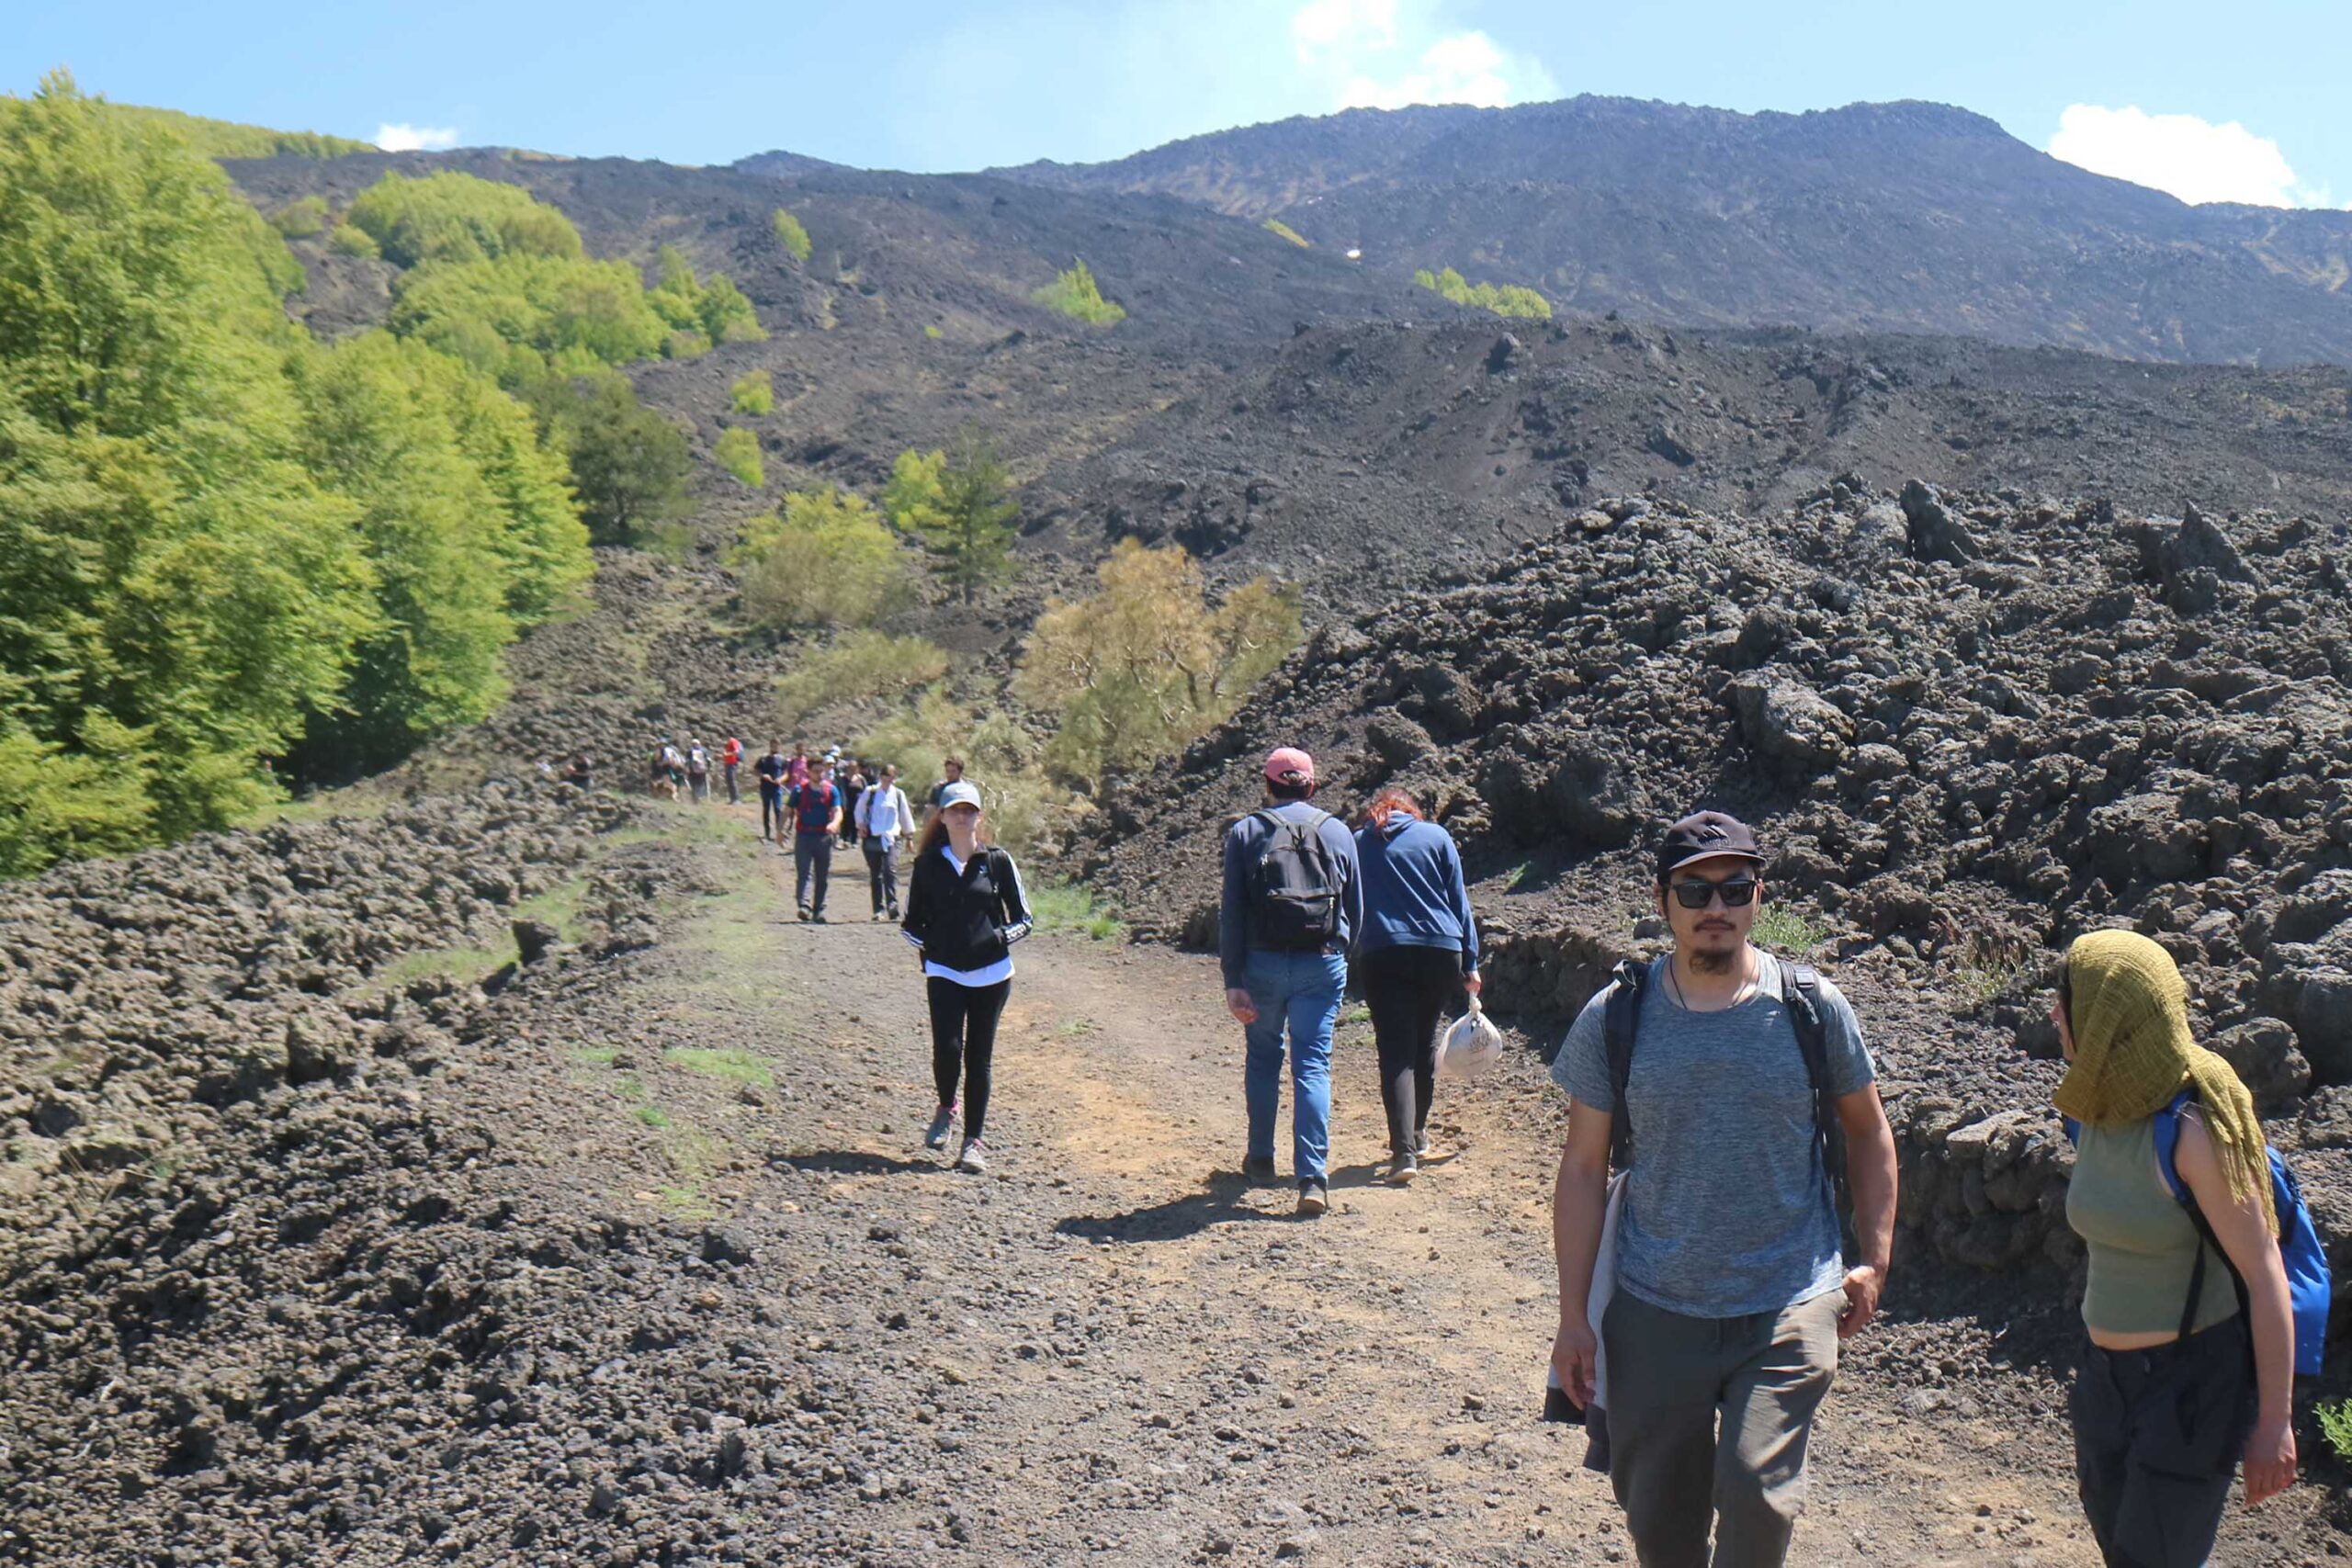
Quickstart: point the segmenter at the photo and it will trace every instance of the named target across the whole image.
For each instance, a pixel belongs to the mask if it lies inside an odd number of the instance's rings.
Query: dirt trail
[[[1446,1086],[1433,1122],[1442,1156],[1414,1189],[1394,1190],[1374,1179],[1385,1142],[1368,1026],[1351,1016],[1336,1050],[1331,1214],[1295,1221],[1288,1190],[1243,1186],[1238,1030],[1225,1017],[1212,960],[1046,934],[1025,945],[999,1047],[988,1179],[951,1176],[918,1146],[930,1097],[919,985],[895,929],[865,923],[863,886],[837,882],[832,926],[792,927],[742,960],[776,1016],[813,1020],[835,1010],[860,1044],[793,1061],[792,1083],[808,1089],[775,1154],[822,1192],[795,1218],[880,1236],[915,1257],[879,1301],[852,1289],[818,1292],[824,1314],[803,1330],[846,1353],[875,1339],[876,1320],[915,1325],[867,1376],[896,1383],[929,1452],[884,1475],[863,1542],[871,1561],[967,1543],[985,1561],[1136,1562],[1291,1558],[1351,1563],[1621,1562],[1631,1556],[1604,1481],[1579,1470],[1583,1437],[1532,1421],[1554,1313],[1546,1225],[1549,1170],[1561,1111],[1531,1061],[1464,1091]],[[1814,1502],[1795,1557],[1807,1563],[2089,1563],[2052,1385],[2034,1373],[1908,1405],[1865,1368],[1841,1383],[1818,1430]],[[1894,1323],[1860,1359],[1945,1353],[1967,1325]]]

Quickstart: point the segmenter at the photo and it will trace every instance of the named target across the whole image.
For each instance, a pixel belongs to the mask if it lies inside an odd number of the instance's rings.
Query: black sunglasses
[[[1673,882],[1670,886],[1676,900],[1685,909],[1701,910],[1708,907],[1715,895],[1720,894],[1726,908],[1743,908],[1752,901],[1760,884],[1758,879],[1747,875],[1739,875],[1718,882],[1697,877]]]

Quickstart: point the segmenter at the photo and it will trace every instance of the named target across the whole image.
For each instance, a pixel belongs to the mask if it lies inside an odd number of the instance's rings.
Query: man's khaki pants
[[[1795,1519],[1803,1506],[1807,1438],[1812,1419],[1834,1378],[1838,1352],[1837,1322],[1846,1296],[1837,1290],[1777,1314],[1716,1319],[1684,1316],[1656,1307],[1621,1289],[1611,1295],[1601,1327],[1608,1362],[1611,1477],[1643,1568],[1707,1568],[1710,1516],[1717,1516],[1714,1568],[1780,1568],[1786,1559]]]

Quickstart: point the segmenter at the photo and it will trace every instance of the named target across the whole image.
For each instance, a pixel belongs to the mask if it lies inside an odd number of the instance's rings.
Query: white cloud
[[[1556,95],[1558,86],[1538,60],[1505,51],[1482,29],[1452,28],[1448,0],[1310,0],[1291,17],[1291,39],[1299,64],[1327,85],[1332,107],[1399,107],[1412,104],[1463,104],[1495,107]]]
[[[458,144],[459,133],[456,128],[435,128],[390,122],[379,125],[372,141],[384,152],[438,151],[450,149]]]
[[[2275,141],[2256,135],[2235,120],[2218,124],[2187,114],[2149,114],[2133,106],[2116,109],[2078,103],[2062,112],[2059,129],[2047,149],[2052,155],[2084,168],[2166,192],[2188,203],[2233,202],[2273,207],[2322,205],[2325,194],[2302,185]]]

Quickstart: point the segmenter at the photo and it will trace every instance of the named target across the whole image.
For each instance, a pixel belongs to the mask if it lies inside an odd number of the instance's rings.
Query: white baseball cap
[[[941,793],[939,806],[942,810],[957,806],[967,805],[978,809],[982,805],[980,793],[976,786],[968,782],[959,780],[946,784]]]

